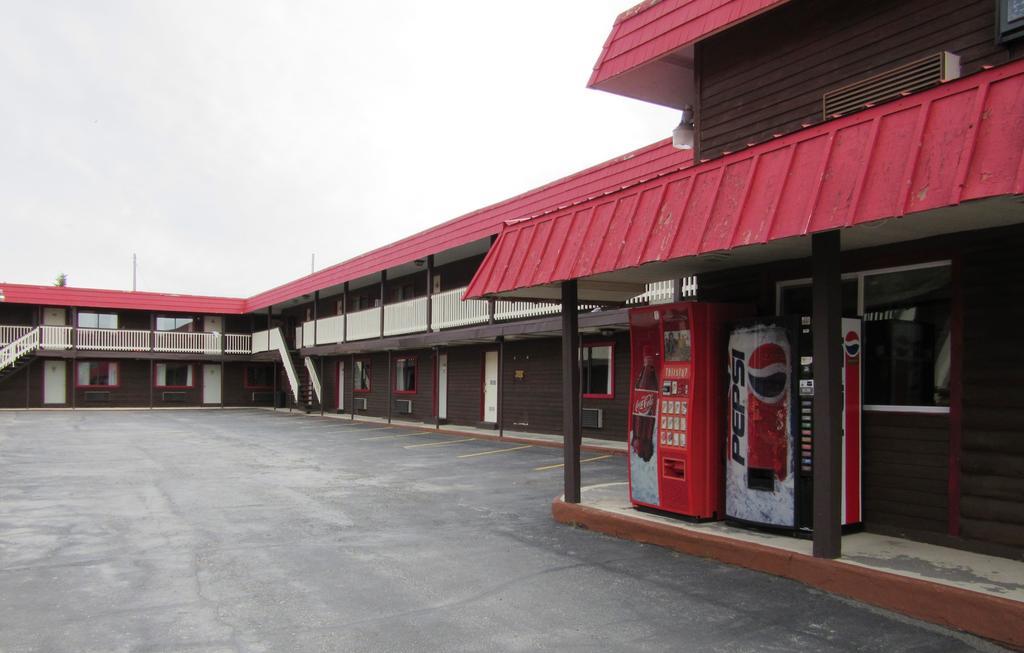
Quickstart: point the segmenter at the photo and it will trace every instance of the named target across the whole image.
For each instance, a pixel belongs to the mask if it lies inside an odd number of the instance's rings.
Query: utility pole
[[[137,255],[133,251],[132,260],[132,290],[134,293],[137,289]]]
[[[315,271],[315,253],[311,253],[311,269],[310,274],[313,274]]]

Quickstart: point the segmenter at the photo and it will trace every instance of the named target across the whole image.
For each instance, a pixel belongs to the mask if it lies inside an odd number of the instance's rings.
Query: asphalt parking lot
[[[561,491],[560,449],[446,436],[420,429],[255,411],[191,411],[77,411],[0,412],[0,651],[795,651],[911,651],[997,650],[988,643],[829,596],[794,582],[556,524],[550,517],[550,500]],[[582,474],[587,485],[624,479],[625,459],[587,454]]]

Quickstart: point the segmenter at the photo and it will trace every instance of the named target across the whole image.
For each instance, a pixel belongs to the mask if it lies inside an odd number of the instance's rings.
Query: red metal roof
[[[618,17],[597,61],[588,86],[595,87],[607,80],[665,55],[783,3],[789,0],[648,0],[621,14]]]
[[[907,215],[978,199],[1024,194],[1024,59],[829,122],[630,187],[619,192],[539,218],[507,223],[467,290],[467,299],[713,252]]]
[[[244,299],[145,292],[137,292],[84,288],[46,286],[0,283],[4,303],[33,304],[48,306],[71,306],[97,308],[152,310],[189,313],[216,314],[241,314],[246,312]]]
[[[669,140],[663,140],[493,205],[483,208],[312,274],[253,296],[246,301],[246,310],[253,311],[315,291],[349,281],[496,234],[505,220],[542,214],[610,192],[638,181],[691,165],[693,154],[674,149]]]

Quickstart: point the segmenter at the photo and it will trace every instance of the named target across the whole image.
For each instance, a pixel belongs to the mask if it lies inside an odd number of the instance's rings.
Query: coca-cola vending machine
[[[729,430],[726,467],[726,517],[731,520],[756,525],[810,532],[813,527],[813,454],[814,446],[813,403],[814,389],[811,323],[809,317],[771,317],[734,324],[728,340],[729,389],[728,393]],[[843,350],[842,384],[844,389],[843,440],[843,525],[849,525],[861,522],[861,321],[844,317],[842,321],[843,341],[835,344]]]
[[[699,519],[721,519],[724,515],[723,459],[726,405],[724,397],[726,363],[724,354],[729,322],[750,314],[750,309],[740,305],[682,302],[634,308],[629,313],[631,344],[631,379],[629,441],[629,477],[630,499],[634,505],[658,509]]]

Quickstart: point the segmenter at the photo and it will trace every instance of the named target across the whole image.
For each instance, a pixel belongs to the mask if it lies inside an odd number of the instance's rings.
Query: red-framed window
[[[614,342],[585,342],[581,348],[581,390],[584,398],[595,399],[614,399]]]
[[[353,391],[358,392],[367,393],[371,391],[371,362],[367,359],[356,359],[354,362],[353,375]]]
[[[273,388],[273,383],[274,365],[250,365],[245,368],[244,385],[245,389],[252,389],[256,390]]]
[[[85,388],[110,388],[119,386],[119,368],[118,363],[106,361],[79,361],[77,365],[76,378],[76,387]]]
[[[154,386],[162,388],[190,388],[194,387],[193,367],[190,363],[180,363],[171,362],[167,363],[157,363],[154,368]]]
[[[395,359],[395,365],[394,390],[395,394],[415,394],[417,391],[417,361],[416,357],[401,357]]]

